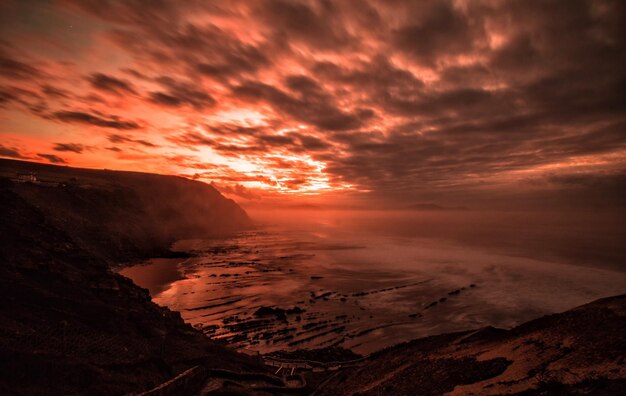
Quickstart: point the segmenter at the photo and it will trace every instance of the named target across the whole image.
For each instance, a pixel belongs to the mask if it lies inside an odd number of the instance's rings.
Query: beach
[[[624,273],[608,268],[599,268],[504,254],[479,247],[432,238],[404,237],[382,233],[354,233],[342,223],[318,223],[312,224],[291,224],[269,225],[228,238],[184,240],[176,243],[172,250],[189,253],[191,257],[176,259],[155,259],[123,269],[121,274],[129,277],[138,285],[149,289],[154,302],[181,313],[183,319],[213,339],[222,341],[234,348],[254,353],[265,353],[329,347],[342,347],[360,354],[368,354],[405,341],[426,336],[489,326],[510,328],[543,315],[564,311],[591,300],[623,292],[626,287]]]

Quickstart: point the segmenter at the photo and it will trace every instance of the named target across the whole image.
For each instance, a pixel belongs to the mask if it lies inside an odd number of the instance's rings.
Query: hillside
[[[37,208],[51,225],[68,234],[73,241],[100,258],[117,262],[162,253],[172,241],[183,238],[225,234],[251,226],[247,215],[234,201],[224,198],[213,186],[179,177],[143,173],[101,170],[83,169],[0,159],[0,180],[3,184],[3,190]],[[12,182],[20,174],[34,173],[37,178],[37,184]]]
[[[148,389],[199,363],[206,366],[242,370],[259,368],[258,362],[217,345],[182,321],[179,314],[153,304],[147,291],[136,286],[129,280],[110,271],[111,264],[167,253],[169,244],[181,237],[229,232],[250,225],[247,216],[233,201],[225,199],[209,185],[173,177],[134,173],[85,170],[1,160],[0,198],[2,210],[0,249],[0,394],[23,395],[52,394],[124,394]],[[21,183],[9,180],[19,172],[36,172],[40,183]]]
[[[445,394],[457,396],[470,395],[624,395],[626,387],[626,294],[596,301],[563,313],[546,316],[526,323],[508,331],[490,327],[479,330],[440,335],[412,341],[383,350],[369,357],[365,362],[343,370],[333,377],[318,391],[317,395],[411,395],[432,396]]]

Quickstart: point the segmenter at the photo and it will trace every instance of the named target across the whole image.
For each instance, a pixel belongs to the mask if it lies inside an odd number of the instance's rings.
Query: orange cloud
[[[624,135],[624,47],[624,5],[619,2],[559,1],[533,5],[515,2],[466,2],[450,1],[394,2],[371,0],[336,2],[266,0],[221,2],[65,1],[49,5],[47,11],[61,20],[72,19],[77,23],[63,27],[48,20],[29,25],[26,18],[10,18],[36,9],[37,5],[5,3],[0,8],[7,22],[1,28],[6,41],[0,43],[0,115],[11,142],[0,145],[0,155],[7,157],[173,173],[213,181],[235,195],[310,194],[365,191],[392,200],[411,200],[417,195],[461,196],[499,188],[511,192],[526,188],[515,175],[525,172],[538,180],[564,180],[576,171],[577,158],[603,158],[602,163],[590,161],[585,174],[619,175],[623,170],[626,141]],[[51,45],[41,50],[40,40]]]

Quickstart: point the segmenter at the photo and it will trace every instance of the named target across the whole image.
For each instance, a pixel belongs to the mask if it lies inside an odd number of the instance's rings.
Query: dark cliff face
[[[228,234],[251,226],[250,220],[245,212],[235,202],[224,197],[210,185],[178,177],[139,173],[81,169],[6,160],[0,160],[0,175],[4,188],[37,209],[52,226],[67,233],[73,241],[95,256],[116,262],[129,260],[161,253],[169,244],[178,239]],[[39,184],[9,182],[19,172],[23,173],[36,172]]]
[[[248,217],[234,202],[227,200],[210,186],[178,178],[154,175],[79,170],[2,160],[2,175],[11,175],[17,168],[29,172],[35,168],[43,184],[17,183],[6,178],[0,178],[1,219],[0,224],[0,394],[25,395],[48,394],[124,394],[148,389],[197,364],[236,370],[259,370],[258,362],[214,343],[182,321],[179,314],[153,304],[147,291],[134,285],[131,281],[110,271],[110,264],[149,256],[166,251],[170,243],[179,238],[230,232],[249,225]]]

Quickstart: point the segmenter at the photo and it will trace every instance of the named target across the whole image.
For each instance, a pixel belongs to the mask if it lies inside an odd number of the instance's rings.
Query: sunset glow
[[[457,199],[469,188],[477,195],[494,179],[506,192],[522,191],[529,182],[551,191],[572,187],[560,182],[576,174],[583,188],[599,180],[623,180],[625,149],[623,79],[623,30],[617,16],[623,13],[621,2],[544,3],[530,6],[520,2],[414,2],[356,1],[337,2],[297,1],[151,2],[135,1],[2,1],[0,92],[1,153],[3,157],[78,166],[176,174],[213,183],[226,194],[244,201],[283,194],[292,196],[343,192],[351,196],[365,193],[392,200]],[[522,180],[514,175],[526,175],[534,180]]]
[[[626,193],[626,0],[0,0],[0,308],[0,395],[383,395],[618,395],[626,388]]]

